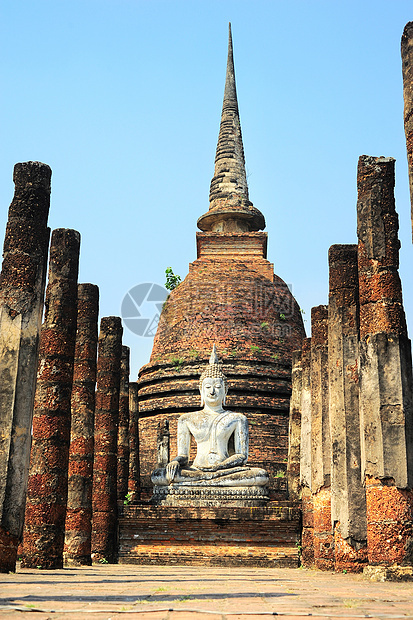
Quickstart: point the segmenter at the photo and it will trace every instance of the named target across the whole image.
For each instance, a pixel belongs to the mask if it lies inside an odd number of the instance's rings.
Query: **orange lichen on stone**
[[[400,489],[392,485],[390,480],[386,483],[377,479],[368,476],[366,482],[367,507],[368,553],[369,564],[389,566],[396,564],[413,564],[413,491]]]
[[[409,21],[406,25],[404,29],[401,41],[402,70],[403,78],[404,112],[404,123],[409,171],[410,191],[412,214],[412,235],[413,233],[413,22]]]
[[[302,497],[302,537],[301,544],[302,548],[301,553],[301,560],[303,565],[309,567],[314,566],[314,521],[313,502],[313,498],[307,489],[304,489]]]
[[[394,158],[372,157],[363,155],[359,158],[357,182],[358,188],[358,200],[357,205],[358,223],[357,232],[359,240],[358,247],[358,259],[360,306],[360,338],[362,339],[369,335],[383,332],[406,335],[406,324],[402,300],[401,281],[398,273],[399,261],[398,217],[395,210],[394,189]]]
[[[122,345],[121,372],[120,392],[119,401],[119,416],[118,439],[117,464],[117,497],[119,502],[123,502],[128,492],[129,460],[129,383],[130,348]]]
[[[361,573],[368,562],[367,547],[367,544],[360,545],[350,544],[350,542],[342,537],[340,529],[340,523],[337,521],[334,531],[334,550],[335,560],[334,567],[337,572],[341,572],[343,571],[355,573]]]
[[[77,316],[77,283],[80,243],[80,234],[76,231],[65,229],[56,229],[52,235],[49,266],[49,279],[46,294],[46,311],[40,337],[39,362],[34,410],[33,433],[26,513],[22,565],[27,568],[40,567],[50,569],[63,567],[63,553],[67,494],[71,412],[70,401],[72,386]]]
[[[113,563],[116,559],[117,499],[117,444],[122,344],[122,326],[120,317],[103,317],[101,321],[98,348],[96,394],[95,417],[95,448],[93,468],[92,516],[92,560],[96,562],[102,559]]]
[[[91,565],[92,477],[93,469],[95,397],[98,325],[99,288],[95,285],[87,283],[78,285],[78,310],[73,385],[71,397],[71,438],[69,458],[69,481],[64,554],[65,562],[82,565]]]
[[[329,570],[334,568],[334,540],[331,516],[331,491],[329,487],[321,489],[313,495],[313,521],[314,543],[314,564],[316,568],[323,570]]]

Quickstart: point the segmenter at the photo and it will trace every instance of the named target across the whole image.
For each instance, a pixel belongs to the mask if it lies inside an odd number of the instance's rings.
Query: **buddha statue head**
[[[223,387],[222,402],[225,406],[225,399],[228,387],[227,378],[223,372],[222,367],[217,355],[215,344],[214,344],[208,364],[200,377],[199,387],[201,395],[201,406],[204,406],[205,402],[205,394],[206,384],[212,381],[217,385],[222,384]]]

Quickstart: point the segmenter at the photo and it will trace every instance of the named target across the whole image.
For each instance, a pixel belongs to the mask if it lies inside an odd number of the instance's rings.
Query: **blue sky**
[[[265,214],[269,237],[268,256],[277,274],[292,286],[293,292],[304,311],[308,335],[311,307],[328,301],[327,251],[333,243],[356,243],[356,171],[359,154],[396,157],[396,201],[400,219],[401,273],[408,322],[413,330],[413,254],[403,116],[400,40],[405,23],[413,18],[413,3],[408,0],[270,0],[0,0],[1,81],[0,230],[4,231],[8,207],[13,195],[12,170],[17,161],[38,160],[49,164],[53,170],[50,226],[74,228],[82,234],[80,281],[99,284],[102,316],[120,315],[122,299],[131,288],[143,282],[165,283],[164,270],[169,266],[184,278],[195,256],[196,219],[208,209],[209,184],[212,176],[224,86],[228,21],[232,21],[237,85],[251,202]],[[149,359],[152,342],[125,329],[124,342],[132,348],[132,379],[136,379],[138,368]]]

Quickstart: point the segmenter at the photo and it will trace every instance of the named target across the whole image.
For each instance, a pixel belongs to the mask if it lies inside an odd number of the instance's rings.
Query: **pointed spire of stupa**
[[[233,54],[231,24],[229,24],[229,32],[228,53],[225,88],[220,128],[215,160],[215,169],[210,188],[210,204],[209,211],[198,219],[198,227],[204,231],[229,232],[238,232],[259,230],[265,227],[265,219],[259,210],[255,208],[249,200],[244,154],[237,98]]]

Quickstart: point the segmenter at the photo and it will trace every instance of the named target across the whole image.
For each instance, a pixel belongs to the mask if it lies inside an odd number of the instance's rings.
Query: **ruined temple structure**
[[[26,513],[23,566],[62,567],[66,515],[66,560],[75,564],[102,562],[295,567],[302,564],[324,570],[379,573],[381,579],[413,577],[413,387],[411,345],[407,331],[399,272],[398,218],[394,198],[394,159],[361,155],[358,165],[357,243],[329,247],[329,304],[316,306],[311,313],[311,337],[306,339],[300,310],[287,285],[274,272],[266,257],[265,217],[249,201],[236,91],[230,28],[224,100],[208,211],[198,219],[197,254],[184,281],[171,293],[164,306],[149,363],[141,369],[138,382],[129,383],[129,351],[123,346],[120,317],[102,318],[97,359],[98,287],[77,284],[79,234],[62,228],[54,232],[50,256],[47,308],[41,334],[38,382],[35,386],[47,259],[50,168],[36,161],[15,165],[15,195],[9,210],[0,286],[0,572],[14,571]],[[403,34],[402,45],[406,140],[411,186],[413,175],[413,24],[408,23]],[[29,481],[30,441],[33,445]],[[36,404],[32,439],[33,400]]]
[[[265,226],[264,216],[249,200],[235,81],[231,33],[230,29],[225,90],[215,163],[215,172],[211,182],[209,210],[198,218],[197,259],[189,265],[189,274],[170,295],[162,312],[149,364],[142,368],[139,375],[139,396],[141,483],[147,498],[151,495],[150,473],[157,465],[157,430],[169,423],[171,457],[176,449],[176,421],[180,414],[199,409],[198,378],[214,344],[224,365],[230,386],[227,406],[248,416],[251,427],[249,464],[264,468],[269,472],[271,497],[282,497],[278,491],[286,466],[289,402],[291,391],[291,366],[292,350],[299,348],[305,334],[300,309],[284,281],[274,273],[273,265],[267,260],[267,233],[261,231]]]
[[[413,573],[413,394],[411,348],[407,333],[398,268],[398,221],[394,198],[394,160],[390,158],[361,156],[358,164],[357,244],[333,245],[329,251],[329,303],[311,309],[311,339],[305,336],[299,309],[283,280],[273,274],[273,267],[266,259],[265,217],[249,202],[236,93],[230,31],[224,102],[208,211],[198,219],[197,258],[190,266],[188,277],[171,294],[164,306],[149,363],[141,369],[138,384],[142,497],[150,498],[150,472],[158,466],[153,479],[159,486],[150,506],[138,502],[124,511],[120,523],[119,562],[176,562],[214,564],[248,563],[263,566],[298,565],[290,549],[298,535],[297,510],[301,506],[301,563],[324,570],[380,572],[382,578],[399,578]],[[230,387],[226,405],[246,415],[250,423],[250,465],[270,472],[270,502],[246,511],[239,503],[199,505],[200,490],[175,490],[165,466],[176,454],[177,418],[199,409],[198,378],[212,343],[216,344]],[[407,24],[402,41],[406,136],[410,172],[412,176],[411,119],[412,102],[413,24]],[[244,553],[246,544],[252,550],[248,559]],[[287,439],[287,408],[290,413]],[[286,470],[286,479],[276,476]]]
[[[264,215],[249,201],[235,81],[231,30],[230,26],[225,90],[213,178],[211,182],[209,210],[198,218],[197,259],[190,264],[188,276],[172,291],[163,308],[149,363],[141,369],[138,382],[139,418],[139,446],[142,499],[147,500],[152,496],[151,472],[177,455],[177,420],[183,414],[201,409],[199,378],[209,358],[214,344],[228,380],[228,396],[224,406],[236,415],[245,414],[250,424],[248,465],[254,471],[266,471],[269,475],[269,504],[252,507],[242,500],[246,491],[233,491],[231,500],[205,502],[198,506],[195,500],[184,505],[149,505],[139,502],[124,509],[120,524],[119,562],[139,563],[172,561],[177,562],[236,564],[241,562],[265,566],[298,566],[299,513],[297,504],[286,502],[286,470],[292,351],[299,348],[305,334],[300,309],[284,281],[274,273],[273,265],[267,260],[267,238]],[[195,446],[193,440],[189,460],[194,460]]]
[[[411,346],[407,332],[398,267],[399,261],[398,219],[394,198],[394,162],[392,158],[361,156],[358,163],[357,245],[334,245],[329,250],[330,283],[329,304],[312,309],[312,338],[306,340],[300,352],[294,353],[293,388],[290,415],[290,444],[288,470],[290,487],[296,498],[302,495],[303,522],[302,557],[304,565],[325,569],[380,573],[381,578],[399,578],[413,574],[413,392]],[[295,478],[299,463],[300,486]]]

